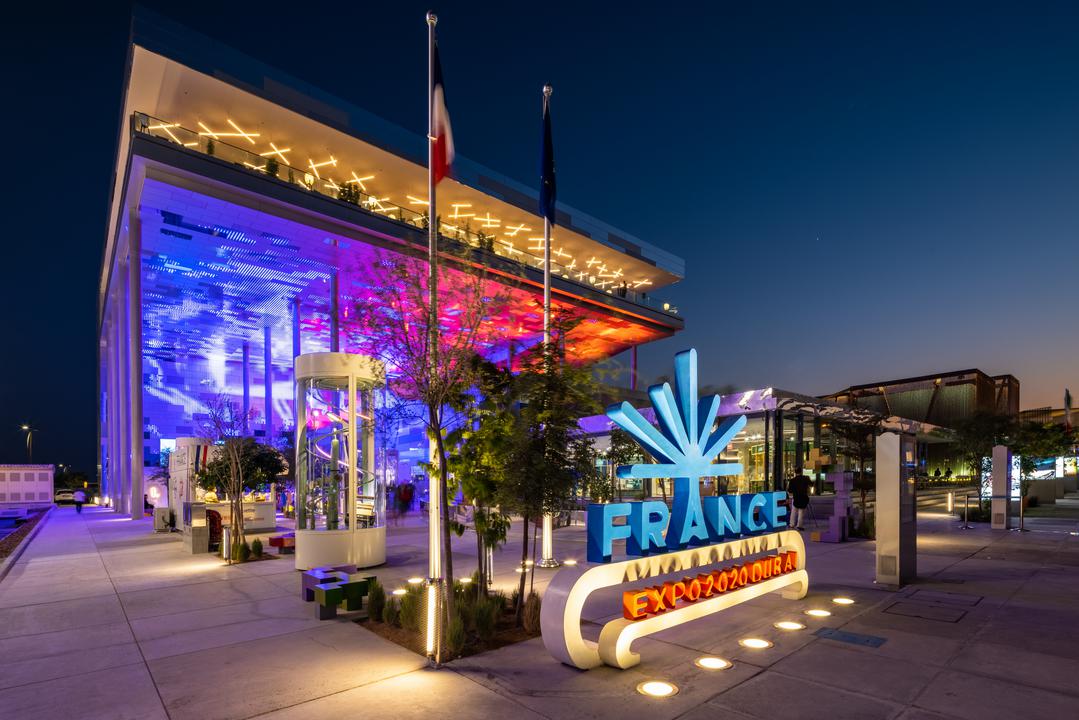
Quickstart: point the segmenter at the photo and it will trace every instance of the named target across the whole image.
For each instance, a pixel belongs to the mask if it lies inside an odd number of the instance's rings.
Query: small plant
[[[448,626],[446,639],[447,641],[447,648],[451,657],[459,655],[464,648],[466,639],[466,635],[465,624],[459,612],[455,613]]]
[[[279,168],[279,161],[273,156],[269,156],[265,166],[265,171],[269,176],[277,177]]]
[[[394,626],[400,626],[400,607],[396,599],[390,598],[386,603],[383,613],[383,620],[386,624]]]
[[[418,632],[420,629],[421,619],[421,611],[424,606],[423,599],[423,586],[419,585],[410,586],[401,600],[400,617],[400,624],[404,629]]]
[[[502,611],[503,606],[501,601],[494,598],[487,598],[477,602],[473,608],[473,614],[472,623],[481,642],[488,644],[493,640],[497,626],[497,620]]]
[[[246,541],[238,545],[238,558],[240,562],[245,562],[249,560],[251,556],[251,547]]]
[[[386,608],[386,594],[382,585],[376,580],[372,580],[368,589],[368,607],[369,617],[373,620],[379,622],[383,621]]]
[[[522,620],[525,631],[532,635],[538,635],[540,631],[541,600],[538,594],[531,592],[528,596],[524,606]]]
[[[213,156],[215,153],[215,144],[213,138],[208,138],[206,147],[206,151],[209,156]]]
[[[263,553],[263,545],[260,539],[256,538],[251,544],[251,555],[256,559],[262,558]]]

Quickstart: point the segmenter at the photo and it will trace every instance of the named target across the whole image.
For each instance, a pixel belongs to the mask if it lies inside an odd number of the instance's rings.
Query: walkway
[[[425,670],[423,660],[344,619],[318,623],[312,607],[298,599],[298,576],[286,559],[228,567],[213,557],[184,555],[178,537],[152,534],[148,521],[130,522],[103,510],[58,508],[0,586],[0,714],[5,718],[319,718],[336,717],[573,718],[577,717],[794,718],[1057,718],[1074,716],[1079,697],[1079,543],[1074,522],[1027,534],[956,530],[954,521],[921,515],[920,582],[896,594],[877,589],[872,582],[872,544],[808,545],[811,596],[796,603],[772,595],[637,643],[644,663],[633,670],[576,671],[553,662],[538,639],[452,663],[446,671]],[[391,528],[390,565],[377,571],[391,586],[423,569],[425,527]],[[663,701],[642,697],[633,688],[646,677],[677,683],[681,692]],[[710,652],[735,661],[732,670],[707,673],[694,667],[694,658]],[[563,556],[584,550],[581,528],[559,530],[557,547]],[[588,606],[595,622],[614,616],[617,598],[611,594]],[[465,536],[453,555],[459,568],[471,570],[473,540]],[[776,645],[764,651],[743,650],[736,641],[751,634],[769,639]],[[785,634],[772,626],[783,618],[807,622],[808,629]],[[807,607],[828,607],[834,615],[818,620],[801,614]],[[812,634],[824,626],[849,633],[837,641]],[[495,563],[505,569],[520,546],[516,540]],[[829,598],[841,593],[857,600],[852,607],[833,606]],[[511,572],[498,575],[506,584],[516,576]]]

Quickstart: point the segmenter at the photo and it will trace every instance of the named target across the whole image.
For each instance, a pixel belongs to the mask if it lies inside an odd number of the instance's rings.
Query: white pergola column
[[[130,485],[129,512],[132,519],[142,519],[144,515],[143,494],[143,471],[144,457],[143,452],[144,430],[142,402],[142,350],[141,225],[138,208],[132,208],[130,215],[128,238],[128,325],[127,330],[129,365],[130,459]]]
[[[912,436],[886,432],[876,437],[875,476],[876,582],[882,585],[901,587],[915,580],[917,574],[916,545],[916,493],[912,470],[915,460],[915,440]]]

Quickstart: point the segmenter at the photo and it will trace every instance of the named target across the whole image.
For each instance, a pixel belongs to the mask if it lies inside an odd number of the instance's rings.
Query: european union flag
[[[550,104],[551,87],[549,85],[544,87],[543,114],[543,137],[541,157],[541,181],[539,206],[540,214],[548,220],[553,227],[555,223],[556,185],[554,156],[551,125]]]

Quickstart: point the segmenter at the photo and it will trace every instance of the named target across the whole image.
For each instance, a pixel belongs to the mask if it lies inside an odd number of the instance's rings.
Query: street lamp
[[[26,441],[28,464],[32,464],[32,438],[33,434],[36,430],[26,423],[20,426],[22,431],[26,432]]]

